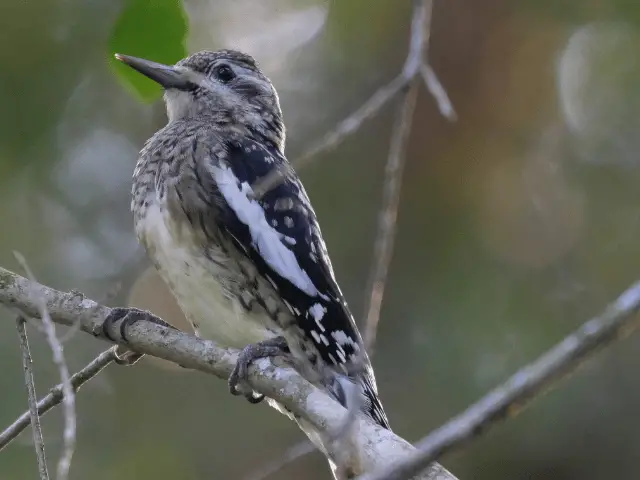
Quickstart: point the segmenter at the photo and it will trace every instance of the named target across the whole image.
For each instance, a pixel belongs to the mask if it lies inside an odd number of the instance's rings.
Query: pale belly
[[[206,257],[195,247],[184,241],[178,243],[171,228],[167,227],[164,216],[157,206],[149,206],[144,220],[140,221],[136,227],[139,235],[144,235],[148,248],[148,253],[154,261],[163,280],[168,284],[185,316],[192,324],[198,336],[214,341],[221,346],[241,348],[250,343],[255,343],[278,335],[262,321],[266,319],[263,312],[247,312],[236,297],[229,292],[230,273]],[[221,257],[215,259],[224,265],[225,260]]]

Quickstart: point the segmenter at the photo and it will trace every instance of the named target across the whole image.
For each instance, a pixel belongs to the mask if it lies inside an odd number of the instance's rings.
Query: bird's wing
[[[295,316],[307,339],[312,341],[325,363],[338,367],[345,366],[355,360],[363,345],[356,325],[337,283],[314,211],[301,182],[277,149],[268,147],[248,137],[226,142],[225,148],[204,156],[204,168],[200,168],[200,175],[210,175],[218,209],[215,218],[217,230],[228,237],[233,244],[249,258],[260,274],[270,282]],[[378,423],[386,427],[388,423],[378,398],[372,369],[365,356],[365,371],[361,377],[365,393],[365,407]],[[252,187],[278,168],[286,170],[285,179],[258,199],[254,198]]]

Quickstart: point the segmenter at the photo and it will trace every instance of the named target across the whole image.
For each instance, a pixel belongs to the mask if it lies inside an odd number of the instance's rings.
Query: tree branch
[[[394,465],[389,465],[381,470],[361,476],[358,480],[401,480],[410,478],[444,454],[467,443],[506,418],[512,417],[521,411],[534,399],[546,392],[561,379],[574,371],[599,350],[614,343],[627,335],[638,326],[640,303],[640,281],[629,288],[600,315],[590,320],[545,353],[532,363],[518,371],[503,384],[485,396],[462,413],[434,431],[416,444],[416,449],[405,458]]]
[[[457,120],[457,115],[444,87],[436,75],[432,67],[429,64],[425,63],[420,66],[420,73],[427,89],[432,96],[436,101],[439,110],[442,115],[450,121],[452,122]]]
[[[27,418],[32,427],[33,438],[39,472],[41,480],[48,480],[49,476],[46,461],[45,449],[37,406],[37,398],[35,388],[32,366],[32,360],[26,330],[26,319],[19,315],[16,321],[22,353],[23,365],[28,401],[29,409]]]
[[[46,306],[36,296],[36,300],[39,304],[39,309],[44,329],[45,336],[52,352],[53,361],[58,369],[61,380],[61,385],[63,396],[62,400],[64,412],[63,450],[57,465],[57,480],[67,480],[75,445],[76,428],[75,395],[70,380],[69,370],[63,352],[62,345],[56,334],[55,326],[50,317]],[[22,254],[14,250],[14,255],[25,271],[30,280],[35,281],[35,278]]]
[[[118,356],[116,352],[117,346],[113,346],[99,355],[85,367],[70,378],[70,383],[75,394],[81,386],[99,373],[104,368],[111,363],[117,360]],[[0,451],[18,436],[30,424],[30,412],[26,411],[17,420],[2,432],[0,434]],[[37,412],[40,417],[62,402],[64,397],[62,384],[59,384],[50,390],[49,394],[47,395],[37,403]]]
[[[69,326],[78,323],[80,330],[105,340],[102,325],[112,309],[85,298],[77,293],[64,293],[29,280],[5,269],[0,268],[0,303],[29,317],[40,318],[40,309],[35,297],[43,301],[52,320],[56,323]],[[251,366],[249,379],[252,387],[285,407],[295,415],[309,421],[318,431],[328,434],[338,430],[343,423],[347,412],[340,404],[305,380],[291,367],[275,365],[270,359],[260,359]],[[213,374],[226,380],[237,360],[237,350],[219,348],[213,342],[200,339],[192,335],[160,326],[146,321],[140,321],[125,328],[127,347],[137,352],[152,355],[194,369]],[[359,416],[354,426],[357,455],[363,471],[368,472],[381,468],[413,450],[412,446],[392,432],[382,428],[363,416]],[[454,476],[436,463],[420,478],[424,480],[455,480]],[[123,344],[118,324],[110,326],[109,335]]]
[[[366,350],[369,355],[373,355],[373,347],[375,343],[385,285],[392,257],[396,231],[396,225],[401,193],[402,176],[405,164],[407,143],[411,129],[412,121],[417,95],[417,86],[415,80],[405,92],[392,135],[390,148],[385,173],[386,178],[383,195],[383,204],[379,215],[378,230],[374,247],[373,267],[370,274],[368,304],[364,311],[366,312],[363,336]]]
[[[277,459],[270,462],[264,465],[245,478],[245,480],[263,480],[268,477],[281,470],[285,466],[301,457],[314,452],[317,450],[313,444],[308,441],[302,441],[287,449],[287,451]]]
[[[310,146],[307,150],[291,162],[297,170],[309,164],[318,154],[335,149],[345,138],[358,130],[364,122],[375,116],[383,107],[401,91],[406,88],[418,77],[423,77],[428,91],[434,96],[440,112],[444,117],[451,121],[456,121],[456,114],[443,86],[439,81],[435,73],[426,60],[430,30],[430,23],[433,0],[414,0],[410,34],[409,51],[401,73],[386,85],[380,88],[363,104],[355,111],[338,123],[336,127]],[[278,169],[253,186],[253,191],[258,198],[282,181],[284,172]]]

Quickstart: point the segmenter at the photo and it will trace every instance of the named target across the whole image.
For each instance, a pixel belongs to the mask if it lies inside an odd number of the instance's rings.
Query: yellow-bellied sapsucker
[[[134,171],[132,208],[136,234],[199,336],[243,351],[230,380],[231,393],[239,393],[238,385],[252,359],[286,353],[318,375],[309,381],[321,385],[347,406],[347,382],[362,389],[362,410],[381,426],[389,428],[387,418],[379,399],[374,375],[355,323],[337,283],[316,216],[301,182],[284,156],[285,130],[277,92],[251,56],[232,50],[198,52],[170,66],[120,54],[117,58],[163,86],[169,123],[145,143]],[[277,169],[286,171],[284,180],[258,198],[251,187]],[[115,309],[111,321],[135,317],[129,309]],[[363,367],[354,371],[349,368],[354,361],[363,362]],[[262,398],[253,392],[246,397],[255,402]]]

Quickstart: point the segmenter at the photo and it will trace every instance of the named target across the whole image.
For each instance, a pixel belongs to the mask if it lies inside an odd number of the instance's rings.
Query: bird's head
[[[272,142],[281,149],[284,143],[285,131],[277,93],[271,82],[262,72],[253,58],[249,55],[233,50],[220,50],[218,51],[202,51],[191,55],[170,66],[126,55],[116,54],[116,58],[161,85],[165,91],[164,97],[169,121],[200,118],[210,116],[212,121],[227,124],[232,127],[246,128]]]

